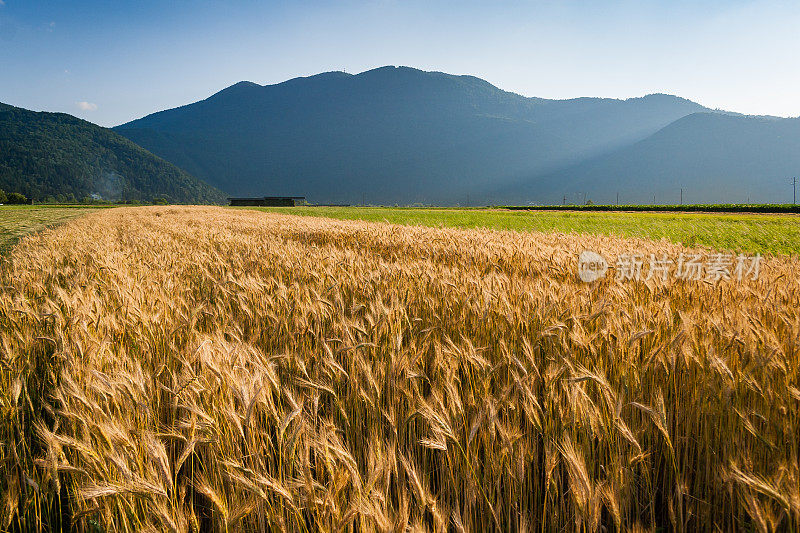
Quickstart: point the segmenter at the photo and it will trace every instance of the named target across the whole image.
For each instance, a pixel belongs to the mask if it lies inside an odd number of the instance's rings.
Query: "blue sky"
[[[800,2],[769,0],[677,0],[419,1],[289,1],[261,2],[241,0],[91,1],[0,0],[0,102],[37,110],[67,112],[105,126],[116,125],[158,110],[194,102],[240,80],[264,84],[335,69],[355,73],[382,65],[401,65],[482,77],[501,88],[529,96],[556,98],[591,96],[626,98],[656,92],[674,93],[709,106],[752,114],[800,116]]]

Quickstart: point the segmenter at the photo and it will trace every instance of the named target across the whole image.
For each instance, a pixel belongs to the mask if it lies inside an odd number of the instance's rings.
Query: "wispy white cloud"
[[[96,104],[85,101],[81,101],[76,103],[79,109],[83,111],[95,111],[99,108]]]
[[[5,5],[5,1],[4,0],[0,0],[0,6],[4,6]]]

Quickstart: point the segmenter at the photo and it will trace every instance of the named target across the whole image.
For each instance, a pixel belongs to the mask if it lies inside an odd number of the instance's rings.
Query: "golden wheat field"
[[[666,242],[559,234],[422,228],[210,208],[117,208],[91,214],[22,240],[10,253],[0,272],[0,472],[2,529],[29,531],[362,531],[563,531],[586,530],[797,531],[800,527],[800,259],[768,256],[757,281],[580,281],[576,275],[578,252],[590,248],[611,257],[629,251],[678,254],[684,249]]]

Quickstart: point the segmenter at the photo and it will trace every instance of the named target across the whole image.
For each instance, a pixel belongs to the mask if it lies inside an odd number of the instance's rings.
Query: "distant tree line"
[[[664,205],[660,204],[644,205],[640,204],[626,205],[595,205],[590,201],[585,204],[509,206],[500,206],[505,209],[532,211],[542,210],[565,211],[653,211],[688,212],[769,213],[800,213],[800,205],[792,204],[676,204]]]

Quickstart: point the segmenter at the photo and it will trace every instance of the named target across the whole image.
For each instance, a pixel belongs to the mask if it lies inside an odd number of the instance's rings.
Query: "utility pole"
[[[566,195],[564,195],[562,203],[564,205],[566,205]]]
[[[796,189],[797,177],[793,177],[793,205],[796,205]]]
[[[680,191],[680,205],[683,205],[683,188],[681,188]]]
[[[616,197],[616,205],[619,206],[619,192],[617,192]]]
[[[365,193],[362,192],[362,207],[365,206],[366,206],[365,197]]]

